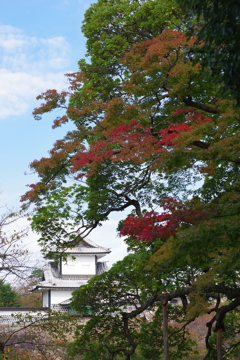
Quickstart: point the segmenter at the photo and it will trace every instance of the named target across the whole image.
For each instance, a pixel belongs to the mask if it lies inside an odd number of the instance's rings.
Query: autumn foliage
[[[198,306],[200,300],[195,302],[194,314],[207,313],[212,300],[217,299],[212,311],[215,315],[210,329],[221,327],[226,314],[240,305],[238,262],[240,258],[239,249],[239,167],[240,163],[239,120],[240,113],[235,101],[228,92],[223,93],[221,88],[212,81],[210,72],[194,61],[193,47],[196,38],[187,38],[180,23],[181,11],[172,5],[170,12],[173,20],[165,19],[163,13],[159,11],[159,31],[148,18],[146,27],[153,30],[145,33],[135,29],[134,21],[131,17],[132,12],[136,15],[141,8],[139,4],[127,14],[126,24],[121,23],[119,4],[114,5],[104,19],[106,26],[92,27],[91,19],[98,15],[100,1],[87,12],[84,28],[88,38],[87,46],[91,61],[87,63],[83,60],[79,61],[80,72],[68,74],[69,88],[59,93],[54,90],[48,90],[37,97],[44,102],[32,112],[37,120],[45,113],[61,108],[64,113],[53,121],[53,128],[71,122],[75,128],[67,133],[64,139],[57,141],[49,152],[49,156],[32,162],[30,166],[39,175],[39,183],[31,184],[29,190],[22,198],[25,208],[34,202],[36,206],[32,227],[41,234],[40,242],[45,252],[53,245],[60,249],[77,244],[81,239],[107,220],[112,213],[130,208],[132,213],[120,222],[119,235],[128,237],[130,249],[142,248],[141,241],[159,244],[149,261],[149,267],[161,272],[162,280],[168,285],[164,290],[168,301],[177,296],[182,297],[196,292],[204,300],[205,308]],[[186,271],[193,272],[189,279],[176,280]],[[135,41],[127,31],[127,26],[136,32]],[[119,41],[119,46],[109,47],[115,36]],[[210,355],[211,346],[208,341],[212,330],[207,334],[207,347]],[[114,32],[108,37],[115,25],[122,38]],[[227,305],[223,305],[221,298],[228,299]],[[146,1],[142,6],[153,6]],[[103,48],[99,48],[99,37]],[[129,9],[134,5],[128,2]]]

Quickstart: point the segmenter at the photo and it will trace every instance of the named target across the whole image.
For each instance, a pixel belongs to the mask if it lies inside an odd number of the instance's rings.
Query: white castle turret
[[[110,249],[100,246],[88,239],[84,239],[76,248],[66,249],[66,256],[61,256],[58,265],[52,261],[48,261],[43,268],[42,280],[30,292],[38,292],[42,293],[42,305],[51,309],[56,308],[60,309],[69,308],[70,300],[72,292],[80,286],[86,284],[90,278],[107,270],[106,262],[100,262],[99,259],[111,252]]]

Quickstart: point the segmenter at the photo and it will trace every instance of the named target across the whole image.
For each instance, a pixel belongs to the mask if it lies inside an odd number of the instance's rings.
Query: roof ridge
[[[111,249],[102,246],[95,243],[91,240],[88,238],[84,238],[83,241],[84,241],[89,245],[95,248],[100,248],[105,250],[109,250]]]

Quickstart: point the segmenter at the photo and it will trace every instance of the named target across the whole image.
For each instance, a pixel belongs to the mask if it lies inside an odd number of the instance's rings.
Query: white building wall
[[[70,290],[51,290],[51,308],[54,305],[58,304],[70,298],[71,298],[72,291]]]
[[[95,255],[75,255],[75,259],[72,259],[72,256],[68,256],[66,262],[62,262],[62,275],[95,275],[96,273],[96,260]]]
[[[48,290],[42,293],[42,306],[44,307],[48,307],[49,306],[48,297]]]

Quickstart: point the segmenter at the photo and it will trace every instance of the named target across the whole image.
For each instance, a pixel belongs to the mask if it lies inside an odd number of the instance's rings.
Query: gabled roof
[[[101,254],[102,256],[111,252],[112,251],[108,248],[103,247],[96,244],[94,242],[87,238],[84,238],[76,247],[70,248],[66,248],[66,249],[62,251],[62,253],[77,254]],[[50,251],[50,253],[52,253],[57,252],[56,248],[52,248]]]
[[[112,251],[108,248],[103,247],[96,244],[92,241],[90,239],[84,238],[80,243],[79,245],[73,248],[66,249],[66,252],[72,254],[79,254],[77,253],[84,254],[107,254],[111,252]]]
[[[71,298],[68,299],[59,303],[59,305],[65,306],[69,306],[71,301]]]

